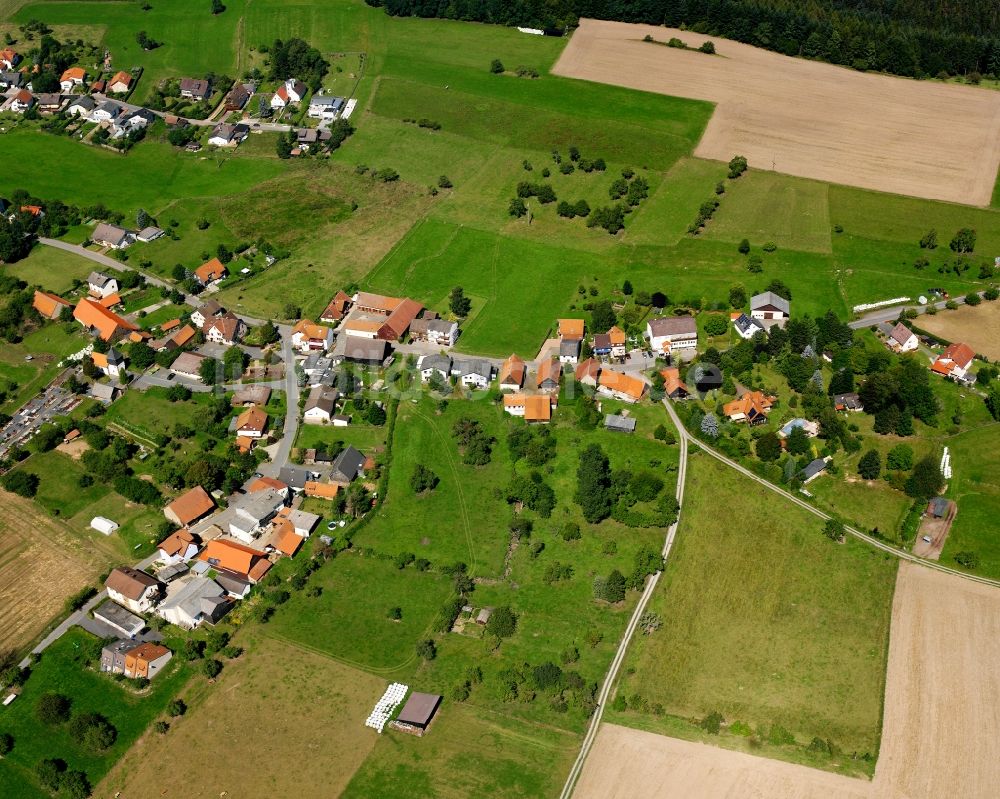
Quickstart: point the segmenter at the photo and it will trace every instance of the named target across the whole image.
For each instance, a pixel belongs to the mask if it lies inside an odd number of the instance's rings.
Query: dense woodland
[[[963,75],[976,80],[978,75],[1000,76],[1000,4],[992,0],[855,0],[633,0],[365,0],[371,5],[384,7],[391,15],[451,18],[508,25],[566,28],[582,17],[687,27],[698,32],[733,39],[793,56],[803,56],[864,70],[882,71],[912,77]]]

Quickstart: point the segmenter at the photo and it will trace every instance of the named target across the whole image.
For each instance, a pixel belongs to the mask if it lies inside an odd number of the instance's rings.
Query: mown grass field
[[[743,722],[765,741],[774,724],[787,729],[803,746],[816,736],[834,741],[844,752],[877,755],[891,606],[896,560],[852,541],[836,545],[821,535],[821,522],[704,455],[694,454],[689,463],[684,510],[673,554],[649,609],[664,621],[661,630],[635,640],[618,693],[631,697],[639,693],[649,704],[660,703],[667,716],[698,720],[717,710],[728,723]],[[627,711],[613,714],[616,722],[677,734],[678,722],[647,713]],[[870,763],[815,757],[812,764],[848,771],[872,771]],[[766,754],[795,760],[807,759],[803,750],[764,744]],[[726,732],[712,743],[746,749],[750,738]]]
[[[36,784],[34,773],[35,765],[43,759],[57,757],[66,761],[70,769],[84,770],[93,786],[118,761],[174,697],[189,677],[189,670],[176,657],[151,685],[148,692],[141,695],[86,666],[87,651],[97,640],[89,633],[75,627],[47,650],[16,701],[8,707],[0,708],[0,727],[15,738],[14,749],[0,761],[0,792],[7,796],[42,797],[49,795]],[[35,717],[35,706],[40,696],[48,692],[62,693],[72,698],[72,714],[94,712],[106,717],[117,728],[117,739],[108,749],[100,753],[91,752],[69,734],[68,725],[47,727]]]
[[[996,579],[1000,577],[1000,534],[997,530],[996,521],[1000,506],[1000,488],[996,481],[995,451],[1000,438],[1000,431],[995,424],[985,428],[964,433],[949,440],[954,477],[946,495],[958,503],[958,513],[951,528],[941,559],[948,566],[960,568],[954,561],[955,554],[961,552],[975,552],[981,562],[976,572]]]
[[[92,262],[75,254],[52,247],[36,245],[26,259],[4,266],[4,271],[24,281],[30,286],[38,286],[47,291],[62,295],[72,289],[74,281],[84,281],[96,265]]]

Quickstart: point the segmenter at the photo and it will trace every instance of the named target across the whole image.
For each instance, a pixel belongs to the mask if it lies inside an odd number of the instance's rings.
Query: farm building
[[[396,719],[399,725],[412,728],[421,733],[427,730],[437,711],[443,696],[418,692],[412,692]]]

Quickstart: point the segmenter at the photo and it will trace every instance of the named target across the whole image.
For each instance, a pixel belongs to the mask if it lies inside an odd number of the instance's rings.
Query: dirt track
[[[736,153],[744,154],[752,167],[842,184],[919,197],[988,206],[1000,162],[1000,92],[863,73],[818,62],[788,57],[729,40],[714,39],[718,55],[713,56],[641,41],[648,34],[661,43],[676,36],[695,48],[710,37],[667,28],[583,19],[554,68],[556,74],[671,95],[712,101],[718,105],[696,150],[696,156],[727,161]]]
[[[612,725],[603,725],[574,794],[575,799],[656,799],[665,796],[705,799],[756,797],[781,799],[937,799],[941,797],[995,798],[1000,780],[1000,673],[995,665],[1000,659],[1000,590],[903,562],[900,566],[893,609],[882,745],[875,777],[871,783],[740,753]]]

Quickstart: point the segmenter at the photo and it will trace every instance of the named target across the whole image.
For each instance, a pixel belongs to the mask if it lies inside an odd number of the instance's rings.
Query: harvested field
[[[874,780],[870,783],[758,757],[608,724],[602,727],[574,795],[579,799],[640,799],[675,795],[694,799],[722,797],[766,796],[770,799],[913,799],[920,797],[962,797],[966,799],[994,798],[1000,779],[1000,672],[990,666],[1000,658],[1000,590],[904,562],[900,564],[893,607],[881,750]]]
[[[165,736],[148,731],[98,786],[94,796],[157,797],[188,799],[295,796],[299,799],[338,797],[375,744],[379,735],[364,726],[365,718],[388,682],[265,636],[251,641],[238,641],[249,650],[238,661],[230,661],[214,686],[200,677],[191,681],[182,696],[190,707],[183,718],[170,719],[171,728]],[[235,745],[239,754],[220,755],[220,746]]]
[[[695,48],[710,37],[667,28],[583,19],[553,70],[555,74],[671,95],[712,101],[718,105],[696,150],[696,156],[727,161],[737,152],[747,157],[751,167],[893,193],[984,206],[989,206],[1000,159],[1000,93],[973,87],[925,82],[858,72],[836,66],[789,57],[725,39],[715,39],[717,56],[641,41],[648,34],[661,43],[675,36]]]
[[[923,314],[916,322],[918,326],[948,341],[966,343],[979,353],[995,361],[1000,359],[1000,305],[994,302],[986,302],[976,306],[961,305],[957,310],[944,311],[932,316]]]
[[[0,490],[0,501],[5,511],[0,518],[0,640],[4,648],[19,648],[31,642],[62,609],[67,598],[89,584],[94,583],[107,559],[83,546],[81,540],[72,534],[63,523],[53,519],[30,501]]]

